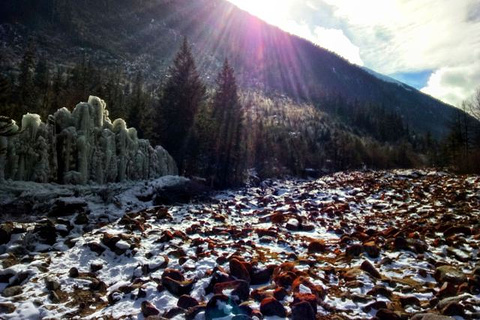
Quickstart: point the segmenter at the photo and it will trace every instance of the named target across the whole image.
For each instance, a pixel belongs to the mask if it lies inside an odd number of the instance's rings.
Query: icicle
[[[161,147],[154,149],[147,140],[139,140],[136,128],[129,128],[123,119],[117,119],[112,123],[108,116],[105,102],[98,97],[90,96],[88,102],[79,103],[72,112],[65,108],[61,108],[48,117],[47,124],[42,123],[39,115],[27,113],[22,120],[22,130],[18,135],[6,140],[4,136],[19,129],[15,126],[7,128],[0,117],[0,180],[6,178],[44,182],[54,181],[71,184],[84,184],[90,182],[102,183],[124,181],[128,179],[141,179],[156,178],[162,175],[177,174],[175,163],[168,153]]]

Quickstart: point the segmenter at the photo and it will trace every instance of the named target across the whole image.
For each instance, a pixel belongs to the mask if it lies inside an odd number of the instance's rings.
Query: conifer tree
[[[48,114],[48,92],[50,84],[50,76],[47,62],[45,58],[46,57],[42,57],[37,64],[35,69],[34,82],[36,91],[36,95],[38,99],[37,104],[38,108],[37,112],[41,114],[42,118],[45,118]]]
[[[156,126],[157,142],[159,142],[166,148],[176,161],[181,174],[185,166],[184,163],[186,154],[188,141],[197,111],[204,100],[206,91],[205,86],[201,80],[197,70],[191,49],[185,37],[182,45],[174,60],[173,65],[169,68],[168,77],[161,97],[156,119]]]
[[[20,103],[21,108],[20,113],[26,113],[26,111],[31,111],[35,106],[35,90],[34,81],[35,59],[35,48],[33,43],[31,42],[28,46],[25,52],[22,60],[20,65],[19,86],[18,90],[19,98],[18,100]]]
[[[240,148],[240,133],[242,116],[234,71],[226,59],[223,66],[216,80],[217,88],[213,101],[213,116],[216,123],[218,136],[217,138],[215,175],[216,179],[216,185],[221,188],[236,184],[241,178],[242,169],[238,167],[241,153]]]

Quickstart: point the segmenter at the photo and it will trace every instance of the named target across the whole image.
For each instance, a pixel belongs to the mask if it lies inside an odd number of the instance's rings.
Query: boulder
[[[273,297],[267,297],[261,301],[260,308],[260,312],[265,316],[276,316],[284,318],[286,317],[286,311],[284,306],[278,300]]]

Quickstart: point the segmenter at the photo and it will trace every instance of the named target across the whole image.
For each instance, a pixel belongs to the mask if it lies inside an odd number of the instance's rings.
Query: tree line
[[[27,47],[17,72],[4,73],[0,77],[0,113],[19,121],[26,112],[38,113],[44,119],[61,107],[72,108],[91,94],[102,97],[107,103],[111,118],[124,118],[130,126],[137,128],[139,135],[165,147],[175,159],[182,174],[204,178],[209,185],[218,188],[240,185],[245,179],[247,170],[252,168],[262,177],[311,174],[311,170],[321,172],[362,168],[366,167],[378,169],[402,167],[455,165],[463,171],[478,171],[478,122],[460,110],[452,123],[451,133],[441,142],[428,135],[421,135],[410,130],[399,114],[381,105],[356,101],[347,101],[340,95],[323,99],[311,104],[294,101],[282,95],[253,91],[242,91],[238,88],[234,70],[226,58],[220,69],[214,87],[208,87],[199,75],[189,42],[185,38],[165,77],[160,84],[146,80],[141,73],[129,74],[120,69],[98,68],[86,57],[73,66],[50,66],[46,58],[38,55],[33,43]],[[480,110],[480,95],[464,105],[464,111]]]

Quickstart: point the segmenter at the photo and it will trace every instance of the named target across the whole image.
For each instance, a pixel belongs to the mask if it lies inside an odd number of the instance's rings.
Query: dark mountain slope
[[[80,60],[85,56],[98,65],[119,66],[133,73],[140,70],[147,74],[152,84],[160,81],[179,46],[183,36],[187,36],[193,44],[199,66],[207,82],[212,80],[225,56],[229,58],[237,73],[241,87],[284,93],[295,99],[311,100],[321,108],[324,101],[339,95],[351,101],[366,101],[392,109],[399,113],[410,128],[423,133],[430,132],[437,137],[443,137],[448,129],[448,123],[455,109],[408,86],[384,81],[328,51],[267,24],[223,0],[85,0],[81,1],[65,0],[18,0],[0,2],[1,69],[17,65],[29,37],[36,38],[37,50],[48,58],[50,63],[69,65]]]

